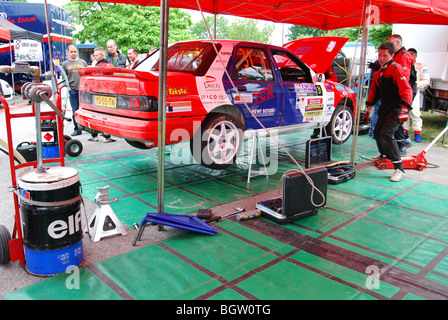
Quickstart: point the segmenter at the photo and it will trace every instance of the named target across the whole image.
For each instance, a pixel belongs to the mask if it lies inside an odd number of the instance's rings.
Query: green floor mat
[[[376,169],[360,170],[354,179],[339,185],[328,185],[326,208],[320,208],[318,214],[286,225],[279,225],[262,217],[246,221],[226,220],[213,224],[219,231],[217,235],[211,236],[181,230],[177,235],[108,259],[80,268],[80,289],[67,290],[66,281],[70,275],[63,274],[3,295],[5,299],[121,299],[187,300],[200,299],[248,300],[259,299],[281,300],[314,299],[330,300],[423,299],[448,299],[448,198],[445,187],[408,178],[398,184],[389,182],[390,174]],[[185,214],[277,189],[283,172],[294,165],[280,152],[282,159],[278,172],[268,177],[258,176],[247,183],[247,171],[244,162],[222,171],[208,169],[195,164],[175,166],[167,159],[165,198],[165,212],[177,214]],[[119,157],[110,159],[84,159],[74,166],[79,169],[84,196],[93,201],[97,186],[110,185],[111,197],[117,196],[118,202],[110,204],[120,220],[128,226],[140,222],[147,212],[154,212],[157,205],[157,162],[154,154],[146,155],[121,153]],[[281,140],[296,154],[303,156],[305,146],[296,144],[306,133],[281,136]],[[376,145],[370,137],[359,136],[360,150],[376,155]],[[350,153],[350,145],[334,147],[334,157],[344,157]],[[368,270],[379,270],[379,283],[374,282]]]

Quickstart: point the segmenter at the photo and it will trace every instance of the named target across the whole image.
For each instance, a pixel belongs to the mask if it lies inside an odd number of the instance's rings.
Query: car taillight
[[[135,96],[117,95],[117,108],[121,109],[125,109],[137,111],[147,111],[149,112],[158,111],[158,103],[157,98],[149,96]]]
[[[79,92],[79,102],[92,105],[92,94],[90,92],[80,91]]]

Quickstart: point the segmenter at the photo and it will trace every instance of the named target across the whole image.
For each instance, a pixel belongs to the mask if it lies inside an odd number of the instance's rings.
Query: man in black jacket
[[[109,52],[106,58],[108,62],[113,64],[114,66],[124,68],[126,67],[126,63],[127,59],[125,55],[124,55],[117,49],[117,45],[115,41],[116,40],[111,39],[107,41],[107,48]]]
[[[378,49],[378,58],[381,68],[374,73],[371,89],[368,98],[366,102],[367,110],[365,117],[368,117],[370,111],[377,101],[381,99],[381,104],[378,111],[378,120],[374,130],[374,134],[381,157],[385,155],[394,165],[395,171],[390,180],[396,182],[403,180],[405,175],[403,166],[399,152],[399,147],[396,139],[394,136],[400,124],[407,120],[413,97],[412,90],[402,66],[392,60],[395,51],[393,43],[389,42],[383,42]]]

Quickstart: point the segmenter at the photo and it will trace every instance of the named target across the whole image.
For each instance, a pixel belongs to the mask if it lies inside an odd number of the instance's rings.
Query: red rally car
[[[219,56],[210,40],[187,41],[174,44],[168,48],[167,79],[166,145],[188,141],[194,158],[199,163],[212,169],[223,169],[233,164],[245,137],[253,130],[263,129],[261,125],[279,134],[325,126],[327,134],[332,136],[334,144],[344,143],[350,136],[353,126],[353,114],[357,98],[352,90],[340,84],[325,79],[324,73],[345,42],[347,38],[323,37],[293,41],[282,47],[258,43],[229,40],[214,40]],[[158,141],[158,112],[159,72],[158,53],[142,61],[134,70],[111,67],[89,67],[80,70],[80,109],[75,113],[79,123],[84,130],[102,132],[124,138],[131,145],[138,148],[156,148]]]

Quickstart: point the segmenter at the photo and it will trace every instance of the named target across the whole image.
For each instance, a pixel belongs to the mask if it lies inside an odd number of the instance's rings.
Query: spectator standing
[[[114,65],[108,62],[106,58],[106,51],[103,47],[98,47],[94,49],[94,57],[96,62],[95,66],[100,67],[114,67]],[[98,132],[93,132],[88,140],[88,141],[97,142],[98,140]],[[108,143],[116,141],[115,140],[111,138],[111,136],[107,134],[103,134],[104,138],[104,143]]]
[[[90,56],[91,60],[91,66],[95,66],[96,64],[96,60],[93,52]]]
[[[378,100],[382,100],[378,112],[378,119],[374,133],[381,159],[384,155],[393,163],[395,170],[389,181],[397,182],[403,180],[405,176],[404,170],[399,151],[398,144],[393,134],[397,131],[399,124],[407,120],[412,101],[412,90],[402,67],[392,59],[394,55],[394,44],[390,42],[383,42],[380,46],[378,52],[378,59],[381,67],[374,75],[370,92],[366,104],[368,113]]]
[[[106,57],[107,61],[117,67],[125,68],[127,60],[126,56],[121,53],[118,49],[115,40],[111,39],[107,41],[107,48],[109,52]]]
[[[413,48],[407,49],[411,54],[414,60],[411,73],[411,81],[414,80],[414,82],[410,85],[414,84],[413,89],[414,97],[411,110],[409,113],[409,119],[403,124],[405,131],[406,139],[409,139],[409,130],[411,126],[414,132],[414,141],[421,142],[421,133],[423,122],[420,111],[422,103],[423,97],[421,93],[430,83],[430,77],[428,71],[427,66],[423,64],[416,61],[417,57],[417,50]]]
[[[128,49],[128,58],[130,62],[130,65],[126,68],[133,69],[141,62],[138,59],[138,50],[134,47],[132,47]]]
[[[63,62],[61,67],[67,75],[69,83],[68,85],[69,93],[69,99],[72,111],[72,116],[74,128],[74,132],[70,135],[72,136],[81,135],[81,131],[78,127],[75,116],[75,112],[79,109],[79,92],[80,76],[77,70],[88,66],[85,60],[78,58],[78,51],[76,45],[69,45],[67,48],[67,52],[69,59]]]
[[[106,57],[106,51],[104,48],[100,47],[96,47],[94,50],[95,66],[110,67],[114,67],[114,65],[107,60]]]

